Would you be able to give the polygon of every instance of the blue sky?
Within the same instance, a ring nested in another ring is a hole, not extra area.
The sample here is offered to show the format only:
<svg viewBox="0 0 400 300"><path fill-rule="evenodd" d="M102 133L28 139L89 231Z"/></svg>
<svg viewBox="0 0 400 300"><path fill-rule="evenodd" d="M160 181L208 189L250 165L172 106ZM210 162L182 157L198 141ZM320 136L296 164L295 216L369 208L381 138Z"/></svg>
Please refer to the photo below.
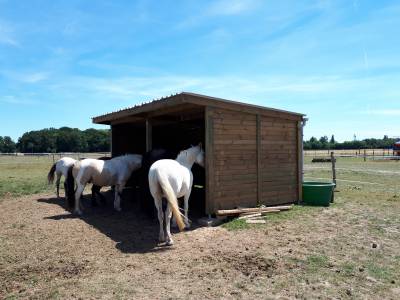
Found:
<svg viewBox="0 0 400 300"><path fill-rule="evenodd" d="M354 133L358 139L369 137L400 136L400 1L300 1L223 0L207 1L166 1L44 1L32 0L28 1L0 0L0 136L10 135L15 141L26 131L52 127L107 128L91 124L91 117L155 98L182 91L194 92L303 113L309 118L305 131L305 138L334 134L337 140L352 140Z"/></svg>

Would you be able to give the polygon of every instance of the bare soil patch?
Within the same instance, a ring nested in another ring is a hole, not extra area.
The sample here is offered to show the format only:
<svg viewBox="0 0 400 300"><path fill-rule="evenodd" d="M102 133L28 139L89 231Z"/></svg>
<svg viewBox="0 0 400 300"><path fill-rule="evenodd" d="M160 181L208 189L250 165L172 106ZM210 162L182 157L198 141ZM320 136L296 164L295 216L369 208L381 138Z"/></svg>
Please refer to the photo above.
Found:
<svg viewBox="0 0 400 300"><path fill-rule="evenodd" d="M87 206L82 217L73 216L65 208L63 199L56 199L50 193L16 198L4 198L0 205L0 298L67 299L130 299L134 298L149 299L281 298L399 298L399 288L398 268L400 261L399 226L393 218L395 210L399 208L399 201L387 201L385 210L377 211L356 201L347 203L338 194L337 203L333 207L312 209L289 217L267 218L267 224L254 226L241 230L228 230L222 227L212 228L200 228L195 226L192 230L175 234L175 246L169 247L158 244L158 220L150 220L136 213L135 206L125 202L121 213L113 211L111 202L105 207L92 208L84 201ZM348 194L361 192L349 189Z"/></svg>

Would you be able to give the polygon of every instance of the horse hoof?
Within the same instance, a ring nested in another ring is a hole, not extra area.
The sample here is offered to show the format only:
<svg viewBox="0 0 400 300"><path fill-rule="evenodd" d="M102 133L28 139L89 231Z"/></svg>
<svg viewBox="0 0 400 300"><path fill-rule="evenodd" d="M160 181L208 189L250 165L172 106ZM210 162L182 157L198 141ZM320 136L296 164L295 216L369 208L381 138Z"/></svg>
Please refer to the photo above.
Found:
<svg viewBox="0 0 400 300"><path fill-rule="evenodd" d="M115 210L119 212L121 212L121 208L120 207L116 207Z"/></svg>
<svg viewBox="0 0 400 300"><path fill-rule="evenodd" d="M74 214L78 215L82 215L82 211L80 210L74 210Z"/></svg>
<svg viewBox="0 0 400 300"><path fill-rule="evenodd" d="M174 244L173 240L170 240L166 242L167 247L168 246L172 246Z"/></svg>

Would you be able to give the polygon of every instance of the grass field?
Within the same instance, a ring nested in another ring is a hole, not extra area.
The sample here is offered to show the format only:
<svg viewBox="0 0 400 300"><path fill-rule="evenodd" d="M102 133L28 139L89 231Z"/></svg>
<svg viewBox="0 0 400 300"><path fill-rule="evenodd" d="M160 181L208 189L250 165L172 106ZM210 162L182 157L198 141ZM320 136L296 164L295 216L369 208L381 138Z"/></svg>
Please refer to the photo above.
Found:
<svg viewBox="0 0 400 300"><path fill-rule="evenodd" d="M158 226L156 221L143 220L129 209L118 215L110 209L92 209L87 207L83 218L70 218L62 203L53 198L53 188L46 185L46 176L52 162L43 158L0 158L0 260L0 298L12 299L17 298L121 298L176 299L253 298L290 298L313 299L317 298L366 299L400 299L400 161L371 161L363 162L362 158L339 158L337 162L337 175L338 181L334 204L328 208L296 206L290 211L267 216L265 225L249 225L240 220L232 220L217 228L200 228L175 235L176 245L171 248L159 247L156 242ZM305 158L305 180L331 180L331 163L311 163L311 158ZM42 194L21 197L33 193Z"/></svg>
<svg viewBox="0 0 400 300"><path fill-rule="evenodd" d="M0 156L0 201L5 195L12 196L27 195L50 191L54 190L54 187L47 184L47 175L53 163L53 156ZM87 157L96 157L103 156L103 154L83 154L73 157L77 159L82 156ZM57 156L54 159L55 161L61 157Z"/></svg>

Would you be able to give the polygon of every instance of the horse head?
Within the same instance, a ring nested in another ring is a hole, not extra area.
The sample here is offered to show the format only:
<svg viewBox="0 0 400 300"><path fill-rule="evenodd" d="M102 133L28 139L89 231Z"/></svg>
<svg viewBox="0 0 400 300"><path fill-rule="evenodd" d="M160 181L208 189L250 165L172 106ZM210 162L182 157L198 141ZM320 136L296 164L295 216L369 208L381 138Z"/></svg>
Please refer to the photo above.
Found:
<svg viewBox="0 0 400 300"><path fill-rule="evenodd" d="M187 155L191 156L191 160L203 167L204 167L205 163L205 156L204 152L202 148L202 143L200 143L196 146L193 146L189 149L185 151L187 151Z"/></svg>
<svg viewBox="0 0 400 300"><path fill-rule="evenodd" d="M202 148L202 143L198 143L200 144L197 146L195 146L199 148L199 151L196 157L196 158L195 162L200 165L200 166L204 168L205 166L205 154L203 149Z"/></svg>

